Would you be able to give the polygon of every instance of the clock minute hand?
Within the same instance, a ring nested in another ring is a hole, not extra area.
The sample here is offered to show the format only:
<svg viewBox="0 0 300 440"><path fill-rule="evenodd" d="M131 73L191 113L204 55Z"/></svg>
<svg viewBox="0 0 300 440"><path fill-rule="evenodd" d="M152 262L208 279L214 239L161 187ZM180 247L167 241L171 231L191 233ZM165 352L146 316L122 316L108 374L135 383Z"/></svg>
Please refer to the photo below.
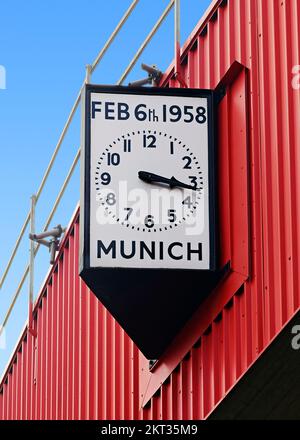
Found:
<svg viewBox="0 0 300 440"><path fill-rule="evenodd" d="M170 179L150 172L144 171L139 171L138 173L138 177L142 180L147 183L164 183L168 184L171 188L175 187L179 187L193 190L197 190L196 186L186 184L178 180L173 176Z"/></svg>

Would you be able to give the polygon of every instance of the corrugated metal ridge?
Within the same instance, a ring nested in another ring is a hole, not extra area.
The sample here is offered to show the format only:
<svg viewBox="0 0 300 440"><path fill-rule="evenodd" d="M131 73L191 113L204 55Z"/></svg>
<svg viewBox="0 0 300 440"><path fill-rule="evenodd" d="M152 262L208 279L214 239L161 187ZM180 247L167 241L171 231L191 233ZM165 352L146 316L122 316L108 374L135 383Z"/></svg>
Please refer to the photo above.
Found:
<svg viewBox="0 0 300 440"><path fill-rule="evenodd" d="M49 267L48 271L43 281L39 290L39 293L35 301L33 309L33 315L34 319L35 319L39 306L44 294L48 284L53 274L56 269L57 264L61 256L64 251L65 244L68 240L74 226L79 217L80 208L78 203L76 207L69 223L65 234L61 242L59 250L57 254L56 259L54 265ZM19 338L14 348L0 379L0 393L10 370L15 361L16 356L20 349L23 342L27 336L27 322L25 322L24 327L20 334Z"/></svg>

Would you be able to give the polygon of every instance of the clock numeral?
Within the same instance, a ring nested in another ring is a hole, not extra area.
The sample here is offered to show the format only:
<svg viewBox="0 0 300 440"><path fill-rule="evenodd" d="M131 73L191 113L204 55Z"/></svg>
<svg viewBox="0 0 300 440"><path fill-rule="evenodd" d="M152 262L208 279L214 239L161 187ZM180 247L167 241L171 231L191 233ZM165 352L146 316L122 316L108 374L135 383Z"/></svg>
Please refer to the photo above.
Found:
<svg viewBox="0 0 300 440"><path fill-rule="evenodd" d="M107 156L107 164L110 165L116 166L120 164L120 155L117 153L108 153Z"/></svg>
<svg viewBox="0 0 300 440"><path fill-rule="evenodd" d="M175 222L177 218L176 214L176 210L174 209L169 209L168 212L168 218L170 223L174 223Z"/></svg>
<svg viewBox="0 0 300 440"><path fill-rule="evenodd" d="M186 162L186 163L183 168L186 169L192 169L191 165L192 161L191 157L187 156L185 156L181 159Z"/></svg>
<svg viewBox="0 0 300 440"><path fill-rule="evenodd" d="M106 199L106 203L110 206L112 206L116 204L116 197L114 193L108 193Z"/></svg>
<svg viewBox="0 0 300 440"><path fill-rule="evenodd" d="M154 217L151 215L147 215L145 218L144 223L147 228L151 228L154 227L155 223L154 222Z"/></svg>
<svg viewBox="0 0 300 440"><path fill-rule="evenodd" d="M189 209L191 208L193 204L191 200L191 196L187 196L189 197L186 197L186 199L184 199L182 203L183 205L187 205Z"/></svg>
<svg viewBox="0 0 300 440"><path fill-rule="evenodd" d="M124 152L131 152L131 139L125 139L124 142Z"/></svg>
<svg viewBox="0 0 300 440"><path fill-rule="evenodd" d="M128 212L127 213L127 214L125 218L125 221L128 221L130 216L131 216L132 212L133 212L133 208L127 207L123 209Z"/></svg>
<svg viewBox="0 0 300 440"><path fill-rule="evenodd" d="M189 178L192 184L196 187L197 185L197 177L195 176L189 176Z"/></svg>
<svg viewBox="0 0 300 440"><path fill-rule="evenodd" d="M143 147L146 148L156 148L156 136L152 135L144 135L143 138Z"/></svg>
<svg viewBox="0 0 300 440"><path fill-rule="evenodd" d="M111 181L111 177L109 173L105 172L103 173L102 173L100 177L101 177L101 184L104 185L109 185Z"/></svg>
<svg viewBox="0 0 300 440"><path fill-rule="evenodd" d="M174 143L172 140L170 143L170 154L173 155L174 153Z"/></svg>

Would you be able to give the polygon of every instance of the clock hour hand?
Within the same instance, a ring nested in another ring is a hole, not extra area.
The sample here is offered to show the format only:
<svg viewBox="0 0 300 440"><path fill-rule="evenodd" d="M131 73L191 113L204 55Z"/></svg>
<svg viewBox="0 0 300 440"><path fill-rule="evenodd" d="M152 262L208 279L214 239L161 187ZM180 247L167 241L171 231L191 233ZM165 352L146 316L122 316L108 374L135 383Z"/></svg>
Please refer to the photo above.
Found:
<svg viewBox="0 0 300 440"><path fill-rule="evenodd" d="M171 187L169 188L177 187L189 189L193 190L197 190L197 187L193 185L189 185L182 182L178 180L173 176L171 178L167 178L150 172L144 171L139 171L138 173L138 177L143 181L147 183L163 183L167 184Z"/></svg>

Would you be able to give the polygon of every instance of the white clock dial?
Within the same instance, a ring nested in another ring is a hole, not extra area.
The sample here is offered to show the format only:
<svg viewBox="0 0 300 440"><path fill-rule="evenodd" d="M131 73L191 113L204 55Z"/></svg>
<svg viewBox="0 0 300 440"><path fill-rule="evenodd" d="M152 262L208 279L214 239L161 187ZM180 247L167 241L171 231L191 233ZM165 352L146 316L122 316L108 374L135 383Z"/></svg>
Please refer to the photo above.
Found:
<svg viewBox="0 0 300 440"><path fill-rule="evenodd" d="M203 189L205 184L203 172L200 161L192 145L185 144L181 139L166 132L152 129L127 132L115 139L103 149L94 168L94 182L99 210L100 221L116 223L139 232L161 232L178 227L197 215L203 195Z"/></svg>

